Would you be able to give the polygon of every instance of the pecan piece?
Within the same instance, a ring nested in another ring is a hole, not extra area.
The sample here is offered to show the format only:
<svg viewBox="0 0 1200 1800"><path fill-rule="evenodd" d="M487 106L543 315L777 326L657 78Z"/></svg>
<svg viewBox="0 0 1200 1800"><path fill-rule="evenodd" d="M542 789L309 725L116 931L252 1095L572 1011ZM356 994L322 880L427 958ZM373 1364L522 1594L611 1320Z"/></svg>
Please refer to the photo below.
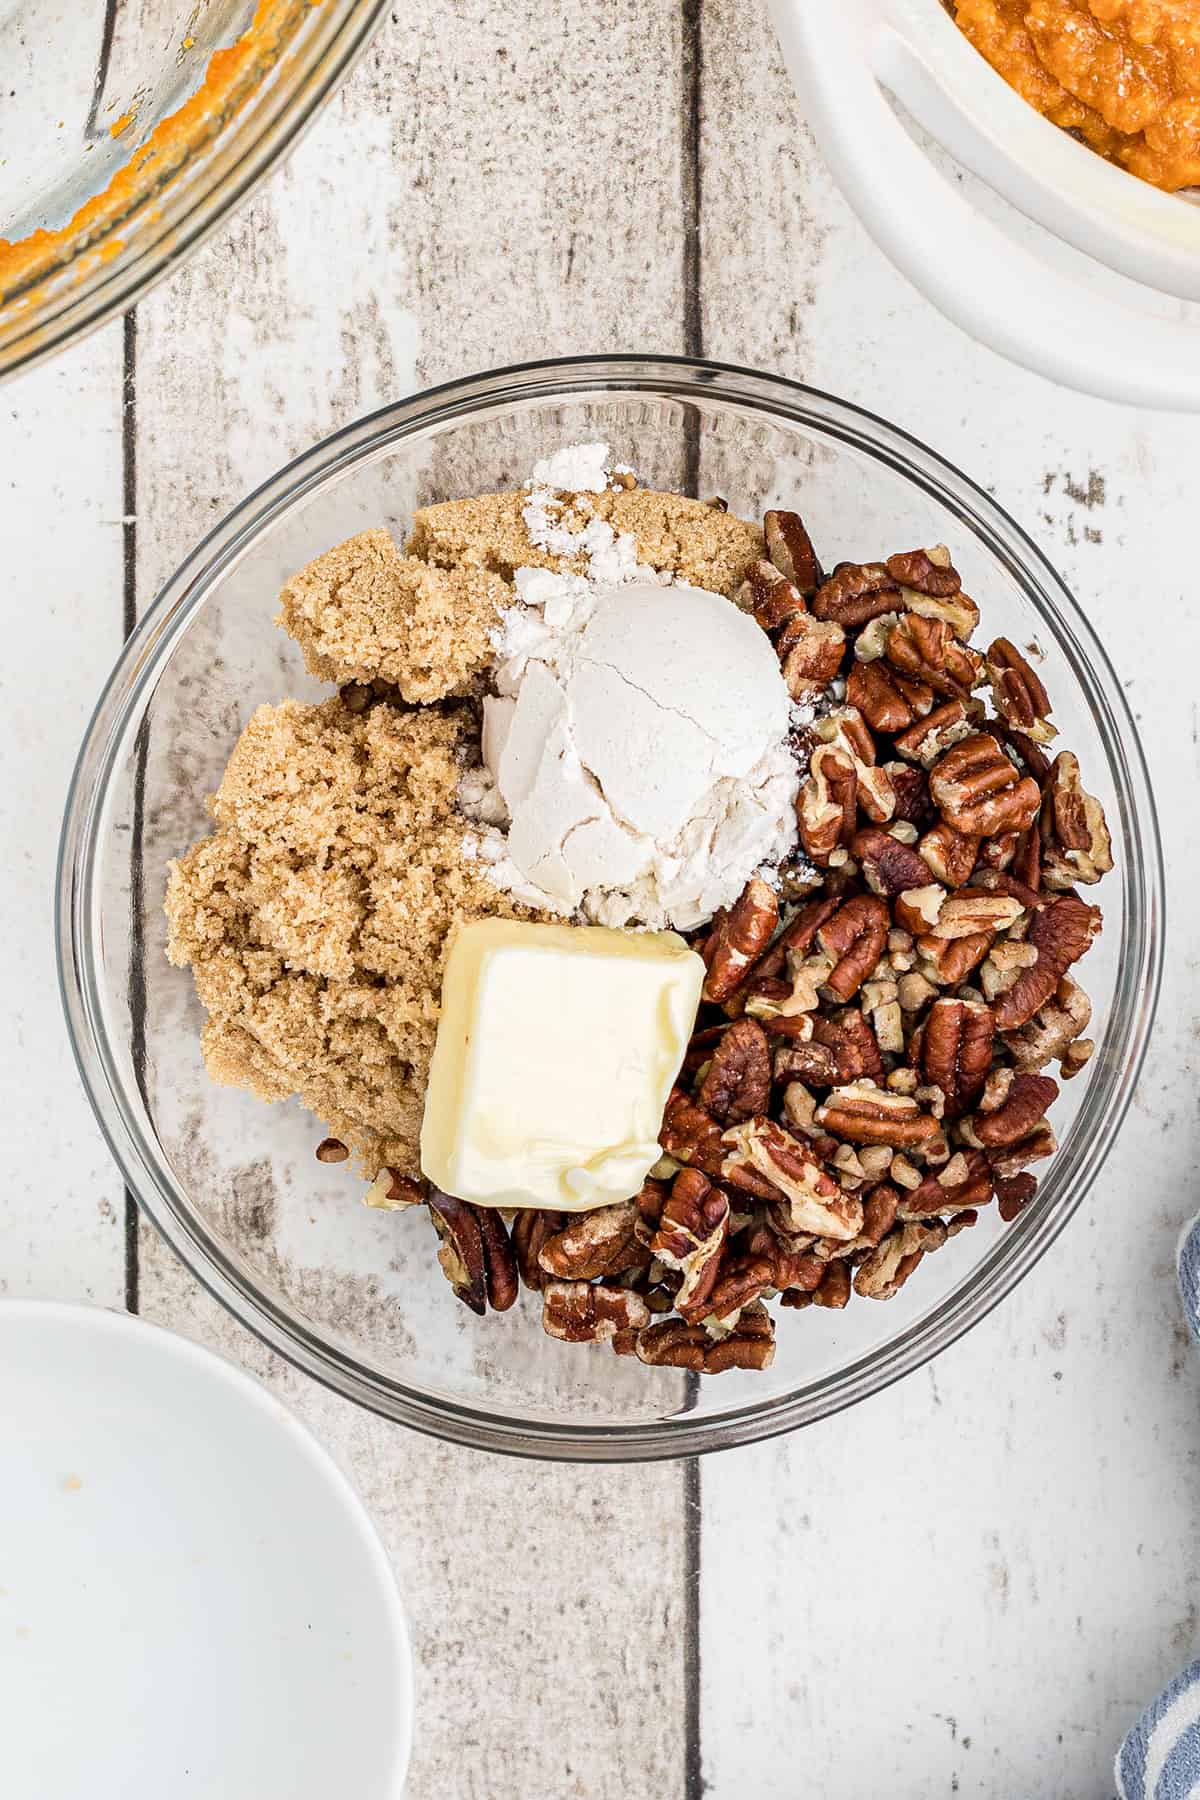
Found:
<svg viewBox="0 0 1200 1800"><path fill-rule="evenodd" d="M817 618L831 620L851 629L857 628L883 613L893 610L898 602L898 591L884 564L843 564L817 588L811 608Z"/></svg>
<svg viewBox="0 0 1200 1800"><path fill-rule="evenodd" d="M855 834L850 845L851 853L860 866L863 877L874 894L891 899L910 888L918 888L928 880L928 868L916 849L899 841L889 833L877 827L864 827Z"/></svg>
<svg viewBox="0 0 1200 1800"><path fill-rule="evenodd" d="M1074 895L1063 895L1051 904L1041 907L1033 916L1026 939L1039 953L1034 966L1022 970L1013 986L998 998L995 1012L997 1027L1005 1033L1025 1024L1049 1000L1066 971L1084 955L1101 927L1101 913Z"/></svg>
<svg viewBox="0 0 1200 1800"><path fill-rule="evenodd" d="M763 526L767 553L773 565L805 595L812 595L821 583L822 573L807 530L799 514L792 511L773 509L765 512Z"/></svg>
<svg viewBox="0 0 1200 1800"><path fill-rule="evenodd" d="M981 888L969 887L959 890L945 899L940 908L936 921L930 928L934 937L952 939L986 933L993 937L1008 930L1025 910L1021 903L1010 895L993 893Z"/></svg>
<svg viewBox="0 0 1200 1800"><path fill-rule="evenodd" d="M858 895L844 902L836 913L817 930L817 943L835 962L825 984L843 1001L850 1000L884 954L890 922L888 908L883 900L873 895Z"/></svg>
<svg viewBox="0 0 1200 1800"><path fill-rule="evenodd" d="M1048 721L1052 709L1045 687L1026 659L1007 638L997 638L986 652L985 667L997 712L1007 725L1018 729L1035 743L1046 743L1056 735L1056 729Z"/></svg>
<svg viewBox="0 0 1200 1800"><path fill-rule="evenodd" d="M942 1247L947 1237L947 1229L939 1219L927 1222L915 1221L902 1224L894 1230L860 1264L854 1276L854 1291L862 1297L884 1300L894 1297L915 1270L925 1255Z"/></svg>
<svg viewBox="0 0 1200 1800"><path fill-rule="evenodd" d="M990 1008L979 1003L950 998L940 998L934 1001L924 1022L921 1044L921 1066L926 1081L940 1088L945 1097L947 1117L954 1117L968 1110L983 1090L991 1065L995 1023Z"/></svg>
<svg viewBox="0 0 1200 1800"><path fill-rule="evenodd" d="M363 1197L363 1203L369 1207L385 1210L406 1210L413 1206L425 1203L427 1186L424 1181L405 1176L393 1168L384 1166L378 1173Z"/></svg>
<svg viewBox="0 0 1200 1800"><path fill-rule="evenodd" d="M1091 1018L1091 1004L1084 990L1067 975L1058 982L1053 994L1025 1024L1005 1035L1005 1043L1019 1069L1037 1071L1052 1061L1065 1059L1069 1050L1087 1028ZM1064 1061L1063 1074L1068 1072Z"/></svg>
<svg viewBox="0 0 1200 1800"><path fill-rule="evenodd" d="M999 1178L1011 1178L1025 1171L1029 1163L1050 1156L1057 1147L1056 1136L1048 1121L1043 1118L1024 1136L1012 1144L990 1150L988 1154L994 1175Z"/></svg>
<svg viewBox="0 0 1200 1800"><path fill-rule="evenodd" d="M837 850L850 842L855 829L858 780L855 761L834 744L823 744L812 754L807 777L801 786L796 803L799 832L806 853L817 866L827 866Z"/></svg>
<svg viewBox="0 0 1200 1800"><path fill-rule="evenodd" d="M887 558L886 565L889 574L898 586L910 588L923 595L940 598L947 598L961 592L961 580L943 547L937 548L944 561L935 561L928 551L919 548L908 552L896 553Z"/></svg>
<svg viewBox="0 0 1200 1800"><path fill-rule="evenodd" d="M950 888L959 889L970 880L976 864L980 840L975 836L958 831L942 820L921 838L917 846L918 853L937 880Z"/></svg>
<svg viewBox="0 0 1200 1800"><path fill-rule="evenodd" d="M730 1129L724 1136L727 1147L726 1174L731 1181L740 1172L750 1170L769 1182L773 1202L786 1201L789 1231L843 1239L856 1237L862 1225L862 1205L842 1190L823 1168L808 1146L778 1123L761 1117Z"/></svg>
<svg viewBox="0 0 1200 1800"><path fill-rule="evenodd" d="M1000 1217L1006 1223L1012 1222L1034 1197L1037 1189L1037 1178L1030 1174L1023 1172L1010 1177L997 1177L995 1184Z"/></svg>
<svg viewBox="0 0 1200 1800"><path fill-rule="evenodd" d="M850 1084L833 1090L824 1103L816 1108L815 1121L833 1136L855 1143L883 1144L893 1148L917 1146L939 1136L938 1122L930 1115L923 1113L914 1097L878 1088L865 1082Z"/></svg>
<svg viewBox="0 0 1200 1800"><path fill-rule="evenodd" d="M772 888L760 878L753 876L739 898L710 934L702 950L707 972L703 990L704 998L717 1002L724 1000L740 985L749 967L766 950L778 922L778 899Z"/></svg>
<svg viewBox="0 0 1200 1800"><path fill-rule="evenodd" d="M759 1370L769 1367L774 1355L774 1330L769 1314L761 1304L755 1303L746 1307L733 1330L723 1337L713 1340L703 1326L672 1320L649 1326L640 1332L637 1343L637 1356L647 1365L683 1368L698 1373L716 1374L732 1368Z"/></svg>
<svg viewBox="0 0 1200 1800"><path fill-rule="evenodd" d="M723 1262L702 1306L695 1302L686 1313L677 1298L677 1310L692 1323L699 1318L707 1318L726 1324L735 1324L743 1310L772 1286L772 1260L748 1252Z"/></svg>
<svg viewBox="0 0 1200 1800"><path fill-rule="evenodd" d="M770 561L761 559L751 566L735 597L736 603L744 610L750 612L765 632L772 633L793 617L807 613L806 602L799 588Z"/></svg>
<svg viewBox="0 0 1200 1800"><path fill-rule="evenodd" d="M561 1212L529 1208L518 1211L511 1224L511 1239L521 1279L530 1290L540 1291L545 1283L545 1272L539 1260L541 1250L545 1243L562 1228L566 1216Z"/></svg>
<svg viewBox="0 0 1200 1800"><path fill-rule="evenodd" d="M931 826L937 817L928 788L927 776L922 769L909 764L894 761L885 764L884 769L889 778L895 798L894 822L910 823L921 830Z"/></svg>
<svg viewBox="0 0 1200 1800"><path fill-rule="evenodd" d="M777 647L781 659L782 675L790 697L797 702L812 699L831 683L840 670L845 650L845 633L840 625L806 615L790 619L781 634Z"/></svg>
<svg viewBox="0 0 1200 1800"><path fill-rule="evenodd" d="M709 1310L707 1298L717 1277L719 1261L728 1233L730 1206L728 1197L696 1169L684 1169L676 1177L657 1230L651 1242L651 1251L666 1267L682 1273L684 1280L676 1296L676 1305L683 1317L703 1317Z"/></svg>
<svg viewBox="0 0 1200 1800"><path fill-rule="evenodd" d="M963 740L945 752L930 771L930 791L946 822L963 833L979 837L1010 831L1024 831L1032 822L1041 805L1041 794L1036 782L1031 777L1020 777L995 736L983 731Z"/></svg>
<svg viewBox="0 0 1200 1800"><path fill-rule="evenodd" d="M804 959L811 950L819 927L838 910L841 900L834 896L823 896L802 906L775 939L770 948L749 973L753 982L780 977L790 961Z"/></svg>
<svg viewBox="0 0 1200 1800"><path fill-rule="evenodd" d="M785 1080L794 1078L811 1085L830 1086L852 1082L863 1078L882 1080L883 1066L875 1034L862 1012L856 1009L845 1009L833 1017L819 1016L811 1021L811 1040L802 1042L790 1040L777 1051L775 1059L775 1080Z"/></svg>
<svg viewBox="0 0 1200 1800"><path fill-rule="evenodd" d="M543 1328L547 1335L569 1343L600 1342L613 1339L617 1333L642 1329L648 1325L651 1316L644 1300L630 1289L598 1286L584 1281L552 1280L546 1283L543 1292Z"/></svg>
<svg viewBox="0 0 1200 1800"><path fill-rule="evenodd" d="M894 668L952 699L964 700L979 682L983 672L983 658L959 641L945 620L924 617L914 612L906 612L888 634L885 655Z"/></svg>
<svg viewBox="0 0 1200 1800"><path fill-rule="evenodd" d="M979 709L976 703L956 698L947 701L896 737L895 748L899 755L928 769L951 747L972 735L976 731Z"/></svg>
<svg viewBox="0 0 1200 1800"><path fill-rule="evenodd" d="M1113 868L1110 836L1101 803L1082 787L1078 761L1072 752L1061 751L1053 762L1041 810L1042 870L1046 887L1056 890L1070 889L1075 883L1093 884Z"/></svg>
<svg viewBox="0 0 1200 1800"><path fill-rule="evenodd" d="M539 1253L540 1267L546 1274L564 1281L590 1281L603 1276L614 1275L648 1260L635 1234L640 1214L633 1200L574 1215L558 1232L547 1238Z"/></svg>
<svg viewBox="0 0 1200 1800"><path fill-rule="evenodd" d="M990 933L979 933L951 939L937 937L930 934L917 938L917 948L920 955L920 973L937 986L959 986L988 953L993 941Z"/></svg>
<svg viewBox="0 0 1200 1800"><path fill-rule="evenodd" d="M504 1221L496 1210L466 1203L431 1186L427 1205L441 1243L437 1258L456 1295L475 1313L484 1315L489 1304L496 1311L507 1310L515 1302L519 1289L517 1265Z"/></svg>
<svg viewBox="0 0 1200 1800"><path fill-rule="evenodd" d="M898 1216L902 1222L962 1213L986 1205L993 1195L993 1175L986 1156L978 1150L956 1153L942 1168L927 1175L917 1188L905 1193L899 1203Z"/></svg>
<svg viewBox="0 0 1200 1800"><path fill-rule="evenodd" d="M771 1052L765 1032L753 1017L742 1017L735 1020L724 1033L715 1050L698 1092L698 1099L706 1111L723 1126L767 1111L772 1081Z"/></svg>
<svg viewBox="0 0 1200 1800"><path fill-rule="evenodd" d="M989 1149L1009 1147L1024 1139L1043 1118L1059 1092L1058 1085L1051 1077L1022 1072L1016 1074L1009 1088L1007 1097L999 1108L978 1116L971 1122L973 1132L979 1143Z"/></svg>
<svg viewBox="0 0 1200 1800"><path fill-rule="evenodd" d="M856 708L875 731L888 734L899 733L927 715L933 707L934 690L922 680L904 674L880 660L865 661L856 660L848 676L846 695L848 703Z"/></svg>

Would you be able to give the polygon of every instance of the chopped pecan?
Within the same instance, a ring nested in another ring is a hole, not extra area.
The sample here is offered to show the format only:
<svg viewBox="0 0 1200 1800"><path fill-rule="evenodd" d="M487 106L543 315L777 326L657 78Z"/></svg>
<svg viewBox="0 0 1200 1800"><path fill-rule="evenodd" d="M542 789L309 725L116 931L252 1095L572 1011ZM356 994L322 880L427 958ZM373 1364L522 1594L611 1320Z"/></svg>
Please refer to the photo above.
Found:
<svg viewBox="0 0 1200 1800"><path fill-rule="evenodd" d="M729 1197L695 1169L684 1169L676 1176L658 1228L650 1244L651 1251L667 1268L679 1271L685 1277L676 1297L677 1309L687 1318L695 1308L698 1318L710 1309L704 1303L716 1279L720 1258L728 1233L730 1210Z"/></svg>
<svg viewBox="0 0 1200 1800"><path fill-rule="evenodd" d="M731 1368L760 1370L769 1366L774 1357L774 1335L772 1322L765 1308L756 1303L745 1308L733 1330L725 1336L714 1340L703 1326L670 1319L648 1326L639 1333L636 1352L640 1360L648 1365L682 1368L697 1373L716 1374Z"/></svg>
<svg viewBox="0 0 1200 1800"><path fill-rule="evenodd" d="M825 984L844 1002L854 995L880 959L885 949L890 922L887 905L875 895L858 895L844 902L837 912L819 927L816 937L820 947L836 960Z"/></svg>
<svg viewBox="0 0 1200 1800"><path fill-rule="evenodd" d="M778 644L784 682L792 699L798 701L812 699L832 682L840 670L845 650L845 633L839 624L814 618L806 614L794 616L785 627Z"/></svg>
<svg viewBox="0 0 1200 1800"><path fill-rule="evenodd" d="M736 603L744 610L752 613L757 623L768 633L772 633L794 616L805 614L807 610L806 602L799 588L770 561L761 559L751 566L735 597Z"/></svg>
<svg viewBox="0 0 1200 1800"><path fill-rule="evenodd" d="M977 703L951 698L895 738L895 749L902 758L918 763L927 770L951 747L970 737L976 731L980 712Z"/></svg>
<svg viewBox="0 0 1200 1800"><path fill-rule="evenodd" d="M993 936L1007 931L1024 911L1022 904L1011 896L993 893L981 888L969 887L959 890L945 899L939 911L936 921L929 929L935 937L951 939L987 933Z"/></svg>
<svg viewBox="0 0 1200 1800"><path fill-rule="evenodd" d="M930 791L945 820L958 831L980 837L1012 830L1023 831L1031 824L1042 802L1038 785L1031 777L1020 777L995 736L982 731L953 746L942 755L930 772Z"/></svg>
<svg viewBox="0 0 1200 1800"><path fill-rule="evenodd" d="M1110 836L1101 803L1082 788L1078 761L1072 752L1061 751L1053 762L1041 810L1042 873L1046 887L1056 890L1069 889L1077 883L1092 885L1113 868Z"/></svg>
<svg viewBox="0 0 1200 1800"><path fill-rule="evenodd" d="M990 1150L988 1154L994 1175L999 1178L1010 1178L1024 1171L1031 1162L1050 1156L1057 1147L1056 1136L1048 1121L1043 1118L1023 1137L1011 1144Z"/></svg>
<svg viewBox="0 0 1200 1800"><path fill-rule="evenodd" d="M1037 1189L1037 1178L1031 1174L1023 1172L1010 1177L997 1177L995 1184L1000 1217L1006 1223L1012 1222L1034 1197Z"/></svg>
<svg viewBox="0 0 1200 1800"><path fill-rule="evenodd" d="M911 823L920 832L933 824L937 817L928 788L928 780L925 771L911 764L893 761L885 764L884 769L889 777L895 799L893 823Z"/></svg>
<svg viewBox="0 0 1200 1800"><path fill-rule="evenodd" d="M993 1194L993 1175L987 1159L980 1151L957 1152L943 1168L926 1176L917 1188L905 1193L899 1205L898 1215L902 1222L958 1213L986 1205Z"/></svg>
<svg viewBox="0 0 1200 1800"><path fill-rule="evenodd" d="M831 744L853 762L857 785L857 803L875 823L883 823L891 818L895 803L891 782L885 770L876 766L874 741L865 720L855 707L847 705L832 711L816 722L814 730L823 743Z"/></svg>
<svg viewBox="0 0 1200 1800"><path fill-rule="evenodd" d="M999 1108L978 1116L971 1122L974 1135L983 1146L989 1149L1009 1147L1024 1139L1043 1118L1059 1092L1058 1084L1051 1077L1022 1072L1015 1075L1003 1104Z"/></svg>
<svg viewBox="0 0 1200 1800"><path fill-rule="evenodd" d="M847 681L847 702L859 710L874 731L890 734L901 732L929 713L934 701L933 689L921 680L902 673L881 660L855 660Z"/></svg>
<svg viewBox="0 0 1200 1800"><path fill-rule="evenodd" d="M947 899L946 890L939 884L926 880L923 885L907 888L896 897L894 911L898 925L916 938L929 933L936 924ZM923 864L926 876L929 870Z"/></svg>
<svg viewBox="0 0 1200 1800"><path fill-rule="evenodd" d="M853 1280L854 1291L863 1298L891 1299L910 1277L925 1255L943 1246L947 1236L946 1226L937 1219L928 1222L914 1221L897 1226L859 1265Z"/></svg>
<svg viewBox="0 0 1200 1800"><path fill-rule="evenodd" d="M855 761L835 744L824 744L814 751L810 761L808 774L800 789L796 805L800 837L808 856L820 866L828 865L835 852L850 842L855 829L858 780Z"/></svg>
<svg viewBox="0 0 1200 1800"><path fill-rule="evenodd" d="M920 1145L939 1135L937 1120L922 1111L913 1097L884 1090L864 1082L850 1084L833 1090L824 1103L816 1108L815 1121L835 1137L855 1143L884 1144L894 1148Z"/></svg>
<svg viewBox="0 0 1200 1800"><path fill-rule="evenodd" d="M766 952L754 966L750 973L752 980L780 977L792 958L803 959L813 947L819 927L838 910L841 900L834 896L824 896L808 902L791 918Z"/></svg>
<svg viewBox="0 0 1200 1800"><path fill-rule="evenodd" d="M814 593L822 580L822 573L808 532L799 514L793 511L773 509L765 512L763 524L767 553L774 566L806 595Z"/></svg>
<svg viewBox="0 0 1200 1800"><path fill-rule="evenodd" d="M869 825L857 831L850 843L851 853L860 866L863 877L874 894L892 899L906 889L918 887L928 879L928 870L917 850L900 842L888 832Z"/></svg>
<svg viewBox="0 0 1200 1800"><path fill-rule="evenodd" d="M1026 772L1040 784L1044 783L1050 772L1050 761L1042 748L1024 733L997 720L993 726Z"/></svg>
<svg viewBox="0 0 1200 1800"><path fill-rule="evenodd" d="M617 1333L646 1328L651 1316L644 1300L631 1289L599 1286L584 1281L550 1280L543 1289L543 1329L550 1336L569 1343L599 1342L613 1339Z"/></svg>
<svg viewBox="0 0 1200 1800"><path fill-rule="evenodd" d="M769 1102L772 1078L771 1055L766 1035L761 1026L752 1017L740 1017L731 1024L714 1050L711 1061L698 1090L698 1099L706 1111L723 1126L766 1111Z"/></svg>
<svg viewBox="0 0 1200 1800"><path fill-rule="evenodd" d="M1045 1002L1027 1023L1005 1035L1005 1044L1019 1069L1037 1071L1053 1060L1064 1059L1072 1045L1087 1028L1091 1018L1091 1004L1084 990L1067 975L1059 981L1051 999Z"/></svg>
<svg viewBox="0 0 1200 1800"><path fill-rule="evenodd" d="M495 1209L476 1206L445 1194L431 1185L428 1201L429 1212L441 1242L437 1258L456 1295L475 1313L484 1315L489 1304L496 1311L507 1310L515 1302L519 1289L517 1265L503 1219Z"/></svg>
<svg viewBox="0 0 1200 1800"><path fill-rule="evenodd" d="M768 1258L749 1253L724 1260L703 1302L693 1304L687 1311L677 1298L677 1311L691 1322L704 1317L726 1323L733 1323L743 1310L772 1286L773 1262Z"/></svg>
<svg viewBox="0 0 1200 1800"><path fill-rule="evenodd" d="M764 952L774 933L778 919L778 899L772 888L759 877L752 877L740 897L709 935L702 952L707 969L703 992L707 1000L719 1002L729 996L742 981L749 967Z"/></svg>
<svg viewBox="0 0 1200 1800"><path fill-rule="evenodd" d="M918 853L936 879L947 887L957 889L970 882L976 864L980 841L976 836L958 831L943 820L936 824L920 840L917 846Z"/></svg>
<svg viewBox="0 0 1200 1800"><path fill-rule="evenodd" d="M923 595L940 598L947 598L961 592L961 580L943 547L939 546L938 552L945 560L935 560L927 550L919 548L908 552L896 553L887 558L886 565L889 574L898 586L910 588Z"/></svg>
<svg viewBox="0 0 1200 1800"><path fill-rule="evenodd" d="M780 1080L795 1078L810 1085L831 1086L865 1078L882 1080L883 1066L875 1034L862 1012L856 1009L845 1009L832 1018L819 1016L811 1021L811 1037L807 1042L788 1041L775 1055L775 1079Z"/></svg>
<svg viewBox="0 0 1200 1800"><path fill-rule="evenodd" d="M826 1309L841 1310L848 1304L851 1296L851 1271L846 1262L838 1260L829 1262L826 1266L821 1281L812 1294L812 1304Z"/></svg>
<svg viewBox="0 0 1200 1800"><path fill-rule="evenodd" d="M546 1242L562 1229L566 1216L562 1212L534 1209L522 1209L516 1213L511 1226L511 1239L520 1275L525 1286L539 1292L545 1284L545 1272L539 1260L541 1250Z"/></svg>
<svg viewBox="0 0 1200 1800"><path fill-rule="evenodd" d="M924 617L915 612L906 612L888 634L885 654L888 662L896 669L951 699L964 700L978 683L983 673L983 659L959 640L944 620Z"/></svg>
<svg viewBox="0 0 1200 1800"><path fill-rule="evenodd" d="M1101 926L1101 913L1073 895L1063 895L1051 904L1041 907L1033 916L1026 939L1038 952L1037 961L1032 967L1022 970L1013 986L996 1001L996 1024L1001 1031L1009 1032L1026 1023L1054 993L1060 979L1075 962L1084 955Z"/></svg>
<svg viewBox="0 0 1200 1800"><path fill-rule="evenodd" d="M563 1227L544 1242L539 1254L540 1266L545 1273L564 1281L587 1281L618 1273L648 1259L636 1235L639 1213L635 1201L627 1201L573 1216Z"/></svg>
<svg viewBox="0 0 1200 1800"><path fill-rule="evenodd" d="M919 972L936 985L958 987L988 953L993 941L991 933L979 933L952 939L943 938L928 934L918 938Z"/></svg>
<svg viewBox="0 0 1200 1800"><path fill-rule="evenodd" d="M1069 1044L1062 1054L1060 1072L1064 1080L1071 1080L1084 1069L1095 1052L1095 1041L1087 1038L1078 1038Z"/></svg>
<svg viewBox="0 0 1200 1800"><path fill-rule="evenodd" d="M969 1109L983 1090L991 1066L995 1023L988 1006L953 998L940 998L934 1001L925 1020L921 1045L921 1065L926 1081L937 1085L944 1093L947 1117L955 1117Z"/></svg>
<svg viewBox="0 0 1200 1800"><path fill-rule="evenodd" d="M1056 730L1048 721L1052 709L1044 685L1026 659L1007 638L997 638L986 651L985 666L997 712L1007 724L1018 729L1034 742L1046 743L1056 735Z"/></svg>
<svg viewBox="0 0 1200 1800"><path fill-rule="evenodd" d="M364 1204L373 1208L385 1210L406 1210L413 1206L426 1203L427 1185L424 1181L402 1175L392 1167L384 1167L378 1173L363 1197Z"/></svg>
<svg viewBox="0 0 1200 1800"><path fill-rule="evenodd" d="M818 618L834 621L847 628L856 629L881 614L894 609L899 600L898 589L883 564L842 564L818 588L812 602L812 610Z"/></svg>
<svg viewBox="0 0 1200 1800"><path fill-rule="evenodd" d="M807 1248L794 1248L792 1243L807 1246L811 1241L803 1236L787 1242L768 1226L761 1226L750 1233L746 1252L751 1258L764 1260L769 1268L768 1286L782 1293L796 1290L810 1292L819 1285L827 1264Z"/></svg>
<svg viewBox="0 0 1200 1800"><path fill-rule="evenodd" d="M723 1138L727 1147L726 1178L732 1180L749 1169L768 1182L774 1202L787 1201L790 1231L846 1239L856 1237L862 1225L862 1208L858 1201L846 1194L826 1172L807 1145L776 1122L761 1117L730 1129Z"/></svg>
<svg viewBox="0 0 1200 1800"><path fill-rule="evenodd" d="M980 983L986 1000L991 1002L1014 985L1022 969L1033 966L1037 959L1037 950L1025 942L1005 940L993 945L980 971Z"/></svg>

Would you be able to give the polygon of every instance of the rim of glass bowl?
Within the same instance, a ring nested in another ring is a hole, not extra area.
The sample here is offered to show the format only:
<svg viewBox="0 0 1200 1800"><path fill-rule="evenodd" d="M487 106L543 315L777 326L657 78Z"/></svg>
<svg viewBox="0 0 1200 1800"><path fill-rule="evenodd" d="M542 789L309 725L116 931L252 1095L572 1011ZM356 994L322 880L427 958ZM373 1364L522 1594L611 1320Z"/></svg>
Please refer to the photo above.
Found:
<svg viewBox="0 0 1200 1800"><path fill-rule="evenodd" d="M1033 542L986 493L919 441L854 405L777 376L681 357L579 357L517 365L435 387L351 424L300 456L236 507L186 558L127 642L85 735L66 804L57 881L56 922L60 983L70 1037L84 1086L127 1185L173 1250L207 1289L264 1342L317 1380L392 1419L450 1440L507 1453L582 1461L627 1461L696 1454L768 1438L852 1405L920 1366L979 1322L1037 1262L1072 1215L1102 1165L1129 1104L1152 1026L1162 966L1163 869L1156 813L1141 745L1119 682L1079 606ZM93 907L101 817L112 773L129 756L162 668L208 594L262 530L355 464L424 428L528 401L576 399L621 391L685 400L707 395L823 432L891 467L937 499L976 534L1046 617L1095 716L1116 789L1125 902L1118 985L1105 1038L1112 1056L1096 1060L1071 1144L1053 1162L1039 1201L998 1239L953 1299L888 1345L787 1396L741 1403L703 1417L684 1413L656 1423L573 1423L507 1415L413 1389L325 1342L284 1304L258 1291L246 1270L212 1237L130 1107L103 1027L98 974L101 947Z"/></svg>
<svg viewBox="0 0 1200 1800"><path fill-rule="evenodd" d="M36 280L32 290L41 296L26 315L17 311L23 290L17 290L0 310L0 380L35 365L134 305L221 224L268 175L282 154L292 148L371 42L390 0L339 0L336 5L313 7L287 45L282 60L267 73L232 122L194 150L159 184L138 196L131 214L114 220L99 237L82 241L62 266ZM138 245L132 255L105 253L134 229Z"/></svg>

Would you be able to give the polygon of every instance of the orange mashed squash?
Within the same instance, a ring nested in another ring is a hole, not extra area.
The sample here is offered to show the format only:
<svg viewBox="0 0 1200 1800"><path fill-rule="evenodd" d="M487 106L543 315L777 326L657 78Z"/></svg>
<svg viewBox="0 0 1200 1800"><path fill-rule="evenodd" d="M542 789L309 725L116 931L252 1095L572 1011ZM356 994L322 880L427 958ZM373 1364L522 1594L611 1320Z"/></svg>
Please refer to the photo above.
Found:
<svg viewBox="0 0 1200 1800"><path fill-rule="evenodd" d="M1005 80L1044 116L1071 132L1102 155L1159 188L1172 191L1200 185L1200 0L954 0L952 8L958 26Z"/></svg>

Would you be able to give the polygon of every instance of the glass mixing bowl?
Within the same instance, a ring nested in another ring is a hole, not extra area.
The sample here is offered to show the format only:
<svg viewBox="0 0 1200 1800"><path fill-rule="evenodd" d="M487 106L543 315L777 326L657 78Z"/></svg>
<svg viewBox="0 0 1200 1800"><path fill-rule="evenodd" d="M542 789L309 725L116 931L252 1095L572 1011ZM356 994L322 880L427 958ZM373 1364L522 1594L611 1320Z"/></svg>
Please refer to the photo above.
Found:
<svg viewBox="0 0 1200 1800"><path fill-rule="evenodd" d="M609 358L521 366L448 385L384 409L313 448L240 505L182 564L125 648L83 744L65 816L57 904L63 995L79 1066L97 1114L131 1191L187 1266L245 1325L304 1370L382 1414L460 1442L528 1454L603 1461L683 1454L743 1443L807 1423L867 1396L946 1347L987 1313L1046 1251L1094 1182L1131 1097L1152 1021L1162 947L1162 875L1155 809L1133 722L1114 673L1082 612L1036 547L986 494L919 442L857 408L779 378L679 359ZM400 535L417 505L521 484L537 458L560 444L601 438L651 486L724 496L735 511L757 519L769 505L798 506L826 563L944 540L983 611L984 631L1040 645L1062 742L1074 749L1112 824L1116 868L1100 889L1106 927L1085 965L1098 1051L1054 1109L1062 1146L1046 1170L1036 1203L1006 1229L991 1206L887 1304L857 1299L843 1312L782 1313L771 1370L698 1379L544 1337L530 1296L510 1313L478 1320L454 1299L434 1260L434 1237L424 1214L369 1211L349 1170L314 1160L319 1130L296 1103L273 1108L208 1082L197 1043L202 1019L190 973L167 965L162 901L167 863L211 825L204 806L239 731L260 701L325 692L305 675L298 650L272 623L282 581L309 558L356 531L383 523Z"/></svg>
<svg viewBox="0 0 1200 1800"><path fill-rule="evenodd" d="M384 0L121 0L0 0L0 375L38 360L132 303L249 193L348 70L387 7Z"/></svg>

